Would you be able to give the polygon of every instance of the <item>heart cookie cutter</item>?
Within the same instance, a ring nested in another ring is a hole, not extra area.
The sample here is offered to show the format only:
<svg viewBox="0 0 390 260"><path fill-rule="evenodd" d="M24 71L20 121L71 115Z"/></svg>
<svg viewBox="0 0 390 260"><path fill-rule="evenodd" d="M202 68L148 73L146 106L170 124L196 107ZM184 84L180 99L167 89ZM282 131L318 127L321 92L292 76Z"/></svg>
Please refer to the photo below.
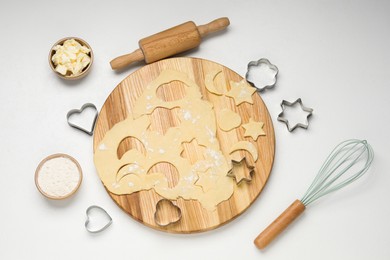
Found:
<svg viewBox="0 0 390 260"><path fill-rule="evenodd" d="M87 218L85 222L85 227L88 232L93 233L98 233L103 231L109 227L112 223L113 221L111 217L107 212L107 211L102 208L102 207L95 205L91 205L93 206L88 207L86 211L86 214ZM90 221L90 217L89 216L91 211L95 209L100 211L107 217L108 221L104 226L98 229L91 229L89 226Z"/></svg>
<svg viewBox="0 0 390 260"><path fill-rule="evenodd" d="M262 58L256 61L250 61L247 66L247 71L245 77L246 81L252 86L254 87L260 92L264 91L265 89L269 89L273 88L276 84L277 78L277 76L279 72L278 68L267 59L266 58ZM267 66L272 72L273 70L273 76L272 83L266 84L259 86L250 80L251 70L255 67L260 67L264 65Z"/></svg>
<svg viewBox="0 0 390 260"><path fill-rule="evenodd" d="M302 128L307 129L309 125L309 117L311 117L313 112L313 109L311 108L305 107L302 102L301 98L298 98L297 100L293 102L289 102L285 100L284 99L281 103L282 111L278 116L277 120L282 122L286 124L288 131L291 132L297 128L297 127L301 127ZM295 106L297 103L299 104L302 110L303 111L308 113L306 117L306 123L298 123L296 124L291 127L287 118L284 117L284 113L286 106L291 107Z"/></svg>
<svg viewBox="0 0 390 260"><path fill-rule="evenodd" d="M95 126L98 114L98 111L95 105L91 103L86 103L79 109L73 109L68 112L66 118L67 116L67 123L72 127L82 131L91 136L93 135L93 133ZM84 128L78 125L71 122L70 121L71 116L75 114L81 114L86 108L90 108L94 109L95 113L95 115L90 130Z"/></svg>

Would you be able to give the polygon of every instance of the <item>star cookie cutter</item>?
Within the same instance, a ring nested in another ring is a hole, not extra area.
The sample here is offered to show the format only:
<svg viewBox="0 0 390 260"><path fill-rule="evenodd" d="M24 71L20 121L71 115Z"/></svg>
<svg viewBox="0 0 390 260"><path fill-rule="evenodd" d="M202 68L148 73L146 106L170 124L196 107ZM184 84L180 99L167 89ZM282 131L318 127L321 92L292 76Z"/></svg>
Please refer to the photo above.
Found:
<svg viewBox="0 0 390 260"><path fill-rule="evenodd" d="M237 173L235 173L233 168L228 172L227 176L232 178L235 179L237 185L239 185L245 181L245 182L250 183L252 180L252 176L255 172L255 166L249 164L246 158L247 157L240 157L242 158L238 160L233 158L231 159L232 165L234 168L234 165L238 166L242 164L247 168L248 172L249 173L245 176L238 176Z"/></svg>
<svg viewBox="0 0 390 260"><path fill-rule="evenodd" d="M289 132L291 132L297 128L297 127L301 127L302 128L307 129L309 125L309 116L310 118L314 110L311 108L305 107L302 102L301 98L298 98L296 101L292 102L292 103L285 100L284 99L281 103L282 111L278 116L277 120L285 123ZM292 107L296 105L297 103L299 104L302 110L308 113L306 117L306 123L298 123L294 125L291 127L288 120L284 117L284 113L286 106Z"/></svg>
<svg viewBox="0 0 390 260"><path fill-rule="evenodd" d="M111 217L107 212L107 211L102 208L102 207L95 205L91 205L93 206L88 207L86 211L86 214L87 218L85 222L85 227L88 232L93 233L98 233L103 231L109 227L112 223L113 221ZM91 229L89 225L91 221L90 216L90 212L93 210L99 211L102 214L107 218L107 223L100 228L96 229Z"/></svg>
<svg viewBox="0 0 390 260"><path fill-rule="evenodd" d="M265 58L262 58L256 61L250 61L247 66L247 72L245 76L246 81L252 86L254 87L260 92L264 91L266 89L270 89L274 87L276 85L277 77L279 71L277 67L278 66L273 65L269 60ZM251 70L255 67L260 67L263 65L268 66L269 70L273 71L273 77L272 82L268 84L264 84L260 86L257 83L257 85L253 82L250 79L251 74Z"/></svg>
<svg viewBox="0 0 390 260"><path fill-rule="evenodd" d="M91 136L93 135L93 133L97 118L98 114L98 111L95 105L91 103L86 103L79 109L73 109L68 112L66 118L67 116L67 123L72 127L82 131ZM71 122L70 119L73 115L78 114L82 114L83 111L88 108L92 108L95 112L95 113L91 127L89 130L82 127L78 125Z"/></svg>

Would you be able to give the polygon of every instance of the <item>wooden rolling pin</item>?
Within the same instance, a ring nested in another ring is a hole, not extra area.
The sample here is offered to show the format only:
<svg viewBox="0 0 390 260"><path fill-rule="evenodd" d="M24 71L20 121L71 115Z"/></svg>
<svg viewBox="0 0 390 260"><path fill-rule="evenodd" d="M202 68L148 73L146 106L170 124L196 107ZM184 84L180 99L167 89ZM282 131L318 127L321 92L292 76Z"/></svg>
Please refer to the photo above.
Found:
<svg viewBox="0 0 390 260"><path fill-rule="evenodd" d="M111 67L114 70L123 68L135 62L145 60L146 63L151 63L176 54L192 49L200 45L201 41L201 38L211 33L219 31L226 28L231 23L227 17L223 17L204 25L196 26L194 22L190 21L171 28L153 35L140 40L139 45L140 48L129 54L117 57L110 62Z"/></svg>

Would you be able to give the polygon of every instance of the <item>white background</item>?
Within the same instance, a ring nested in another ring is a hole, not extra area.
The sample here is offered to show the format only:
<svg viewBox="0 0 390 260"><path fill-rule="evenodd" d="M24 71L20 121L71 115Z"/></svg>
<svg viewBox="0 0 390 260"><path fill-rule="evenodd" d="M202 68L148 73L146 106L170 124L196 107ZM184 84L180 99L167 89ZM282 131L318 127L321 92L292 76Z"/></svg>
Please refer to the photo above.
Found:
<svg viewBox="0 0 390 260"><path fill-rule="evenodd" d="M179 1L72 1L1 1L0 6L0 135L1 139L0 160L0 259L270 259L390 259L390 211L389 142L390 126L389 116L390 96L390 1L384 1ZM245 76L247 62L265 57L279 67L280 73L276 88L262 95L274 122L276 138L276 151L274 167L268 183L257 201L239 218L216 230L194 235L174 235L153 230L138 223L119 209L106 193L96 173L92 158L92 137L67 126L66 111L91 101L99 108L116 85L137 67L118 73L110 69L109 60L137 48L137 40L190 19L201 25L221 16L230 17L231 25L227 31L207 38L199 48L182 55L205 58L222 64ZM377 155L368 174L343 190L330 195L311 205L300 219L264 251L259 251L252 243L259 232L294 200L302 196L328 153L338 142L350 138L367 139ZM47 155L59 152L67 153L78 159L84 171L84 182L75 197L63 202L48 201L37 191L33 180L35 169L40 161ZM60 80L49 68L47 57L50 48L57 40L67 36L75 36L85 39L93 48L95 59L91 73L81 81L71 83ZM298 129L292 134L276 119L281 110L280 103L283 99L293 101L300 96L305 105L315 110L308 130ZM92 235L84 230L85 209L93 203L103 207L113 216L114 224L103 233Z"/></svg>

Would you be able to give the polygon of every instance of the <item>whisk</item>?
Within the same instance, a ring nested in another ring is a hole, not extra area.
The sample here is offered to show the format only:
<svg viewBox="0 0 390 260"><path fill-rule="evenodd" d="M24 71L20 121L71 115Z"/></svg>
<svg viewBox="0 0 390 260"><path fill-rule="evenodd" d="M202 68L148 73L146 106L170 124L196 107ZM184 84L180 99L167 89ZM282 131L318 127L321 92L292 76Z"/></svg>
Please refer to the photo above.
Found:
<svg viewBox="0 0 390 260"><path fill-rule="evenodd" d="M371 164L374 157L373 150L366 140L361 140L351 139L343 142L336 146L327 158L309 188L301 199L294 202L273 222L253 241L259 249L263 249L291 223L305 210L308 205L325 195L340 189L351 183L363 175L367 171Z"/></svg>

